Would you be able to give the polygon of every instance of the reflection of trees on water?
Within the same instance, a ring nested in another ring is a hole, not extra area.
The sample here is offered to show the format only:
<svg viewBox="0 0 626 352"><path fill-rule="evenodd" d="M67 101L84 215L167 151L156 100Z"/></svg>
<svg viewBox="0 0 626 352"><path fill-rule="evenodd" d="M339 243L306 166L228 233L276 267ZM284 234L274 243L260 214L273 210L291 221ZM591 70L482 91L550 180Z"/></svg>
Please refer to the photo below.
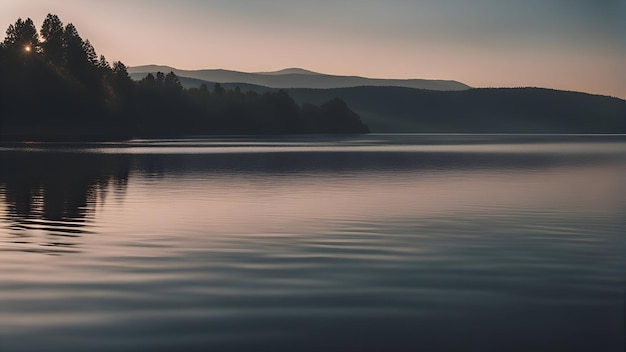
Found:
<svg viewBox="0 0 626 352"><path fill-rule="evenodd" d="M5 216L0 218L0 224L8 227L9 231L1 235L0 240L7 246L1 249L57 254L78 251L76 239L89 232L89 225L93 220L98 203L102 204L111 190L115 196L123 196L128 180L130 165L129 156L80 153L18 152L5 152L0 154L0 201L5 203Z"/></svg>

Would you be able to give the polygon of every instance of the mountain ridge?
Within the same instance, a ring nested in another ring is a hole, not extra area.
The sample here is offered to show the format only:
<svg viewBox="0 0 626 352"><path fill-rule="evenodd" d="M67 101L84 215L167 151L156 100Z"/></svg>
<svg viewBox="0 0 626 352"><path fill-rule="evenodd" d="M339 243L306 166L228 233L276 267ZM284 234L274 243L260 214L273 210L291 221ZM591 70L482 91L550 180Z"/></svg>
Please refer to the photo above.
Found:
<svg viewBox="0 0 626 352"><path fill-rule="evenodd" d="M321 75L322 73L312 71L300 68L292 67L294 68L287 68L275 71L261 72L254 72L252 73L267 75L271 75L290 74L300 74L317 75Z"/></svg>
<svg viewBox="0 0 626 352"><path fill-rule="evenodd" d="M394 86L423 89L449 91L466 90L472 88L464 83L452 80L404 79L392 79L370 78L358 76L345 76L324 74L297 68L290 68L273 72L253 73L220 69L188 70L183 70L168 66L156 65L145 65L127 68L129 73L134 76L160 72L174 72L177 76L198 79L211 82L226 83L231 83L235 82L252 84L272 88L286 89L291 88L315 88L320 89L345 88L363 86Z"/></svg>

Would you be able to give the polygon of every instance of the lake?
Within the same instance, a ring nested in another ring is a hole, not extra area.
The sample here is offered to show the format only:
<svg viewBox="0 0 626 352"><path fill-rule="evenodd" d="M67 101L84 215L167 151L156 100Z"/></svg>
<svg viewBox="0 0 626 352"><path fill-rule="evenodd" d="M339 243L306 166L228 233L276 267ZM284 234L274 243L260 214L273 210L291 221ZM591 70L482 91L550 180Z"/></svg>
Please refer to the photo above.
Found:
<svg viewBox="0 0 626 352"><path fill-rule="evenodd" d="M388 135L359 136L279 137L252 138L240 137L175 140L138 140L120 143L59 144L6 144L0 147L0 351L558 351L624 351L626 236L626 136Z"/></svg>

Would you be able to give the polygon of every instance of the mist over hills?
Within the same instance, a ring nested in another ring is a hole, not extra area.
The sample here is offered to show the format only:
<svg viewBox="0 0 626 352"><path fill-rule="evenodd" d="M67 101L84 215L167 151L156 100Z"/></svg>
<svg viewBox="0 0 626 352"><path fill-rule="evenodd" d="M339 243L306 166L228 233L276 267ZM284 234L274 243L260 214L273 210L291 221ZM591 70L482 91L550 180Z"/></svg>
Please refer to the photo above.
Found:
<svg viewBox="0 0 626 352"><path fill-rule="evenodd" d="M250 73L218 69L202 70L182 70L166 66L148 65L146 66L129 67L128 72L133 77L145 77L148 73L165 72L174 72L177 76L222 83L245 83L263 86L271 88L315 88L320 89L353 87L358 86L393 86L434 90L465 90L471 88L461 82L444 80L406 79L375 79L356 76L340 76L323 74L297 68L292 68L274 72L256 73Z"/></svg>

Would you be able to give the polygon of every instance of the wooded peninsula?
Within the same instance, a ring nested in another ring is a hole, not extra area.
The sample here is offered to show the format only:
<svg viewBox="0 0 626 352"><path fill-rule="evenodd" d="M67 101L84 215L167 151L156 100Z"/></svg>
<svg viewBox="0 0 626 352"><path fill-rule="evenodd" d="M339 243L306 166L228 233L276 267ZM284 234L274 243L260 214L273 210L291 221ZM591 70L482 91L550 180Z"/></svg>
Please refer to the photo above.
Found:
<svg viewBox="0 0 626 352"><path fill-rule="evenodd" d="M299 105L283 90L259 94L253 91L243 92L237 87L226 91L219 83L210 88L206 85L185 90L173 72L151 74L139 81L133 81L128 74L126 66L118 60L110 64L103 55L98 56L89 40L83 40L73 24L64 25L57 15L49 14L38 32L31 19L19 19L8 28L0 49L0 140L34 140L38 141L73 140L106 140L145 137L167 137L224 134L253 134L368 133L368 129L342 99L335 98L319 105L305 104Z"/></svg>

